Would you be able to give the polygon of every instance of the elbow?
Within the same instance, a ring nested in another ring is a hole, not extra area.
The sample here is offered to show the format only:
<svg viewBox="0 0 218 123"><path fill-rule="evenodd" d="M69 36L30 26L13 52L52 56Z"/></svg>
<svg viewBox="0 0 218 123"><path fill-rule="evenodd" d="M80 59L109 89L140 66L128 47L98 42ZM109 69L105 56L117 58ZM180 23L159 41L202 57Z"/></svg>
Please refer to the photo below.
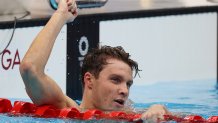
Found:
<svg viewBox="0 0 218 123"><path fill-rule="evenodd" d="M26 60L22 61L19 67L19 70L22 77L24 77L26 75L31 75L29 74L33 75L37 73L38 73L35 65L31 62L25 61Z"/></svg>

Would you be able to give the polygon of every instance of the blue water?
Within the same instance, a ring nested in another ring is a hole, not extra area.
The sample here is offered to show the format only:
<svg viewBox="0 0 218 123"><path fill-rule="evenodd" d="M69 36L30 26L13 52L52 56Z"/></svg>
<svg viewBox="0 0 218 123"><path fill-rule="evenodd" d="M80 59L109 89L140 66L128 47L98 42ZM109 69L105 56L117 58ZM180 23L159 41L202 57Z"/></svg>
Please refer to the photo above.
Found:
<svg viewBox="0 0 218 123"><path fill-rule="evenodd" d="M191 114L200 115L206 119L211 116L218 116L218 89L217 82L215 79L213 80L188 81L172 82L163 82L150 85L138 86L133 86L130 91L130 99L135 103L133 105L136 110L140 110L148 108L151 104L162 104L166 106L170 111L176 114L187 115ZM87 121L83 121L68 119L58 119L50 118L48 119L22 116L20 117L11 117L6 114L0 114L0 122L18 122L27 123L31 122L38 123L44 122L55 123L71 123L73 122L84 123L91 122L89 123L100 122L105 122L109 123L114 122L116 123L118 121L110 121L102 120L94 121L96 120ZM20 99L11 99L12 102Z"/></svg>
<svg viewBox="0 0 218 123"><path fill-rule="evenodd" d="M218 116L218 89L217 82L214 78L214 80L189 81L171 82L165 82L157 83L152 85L144 86L135 86L131 89L130 98L134 99L135 105L133 105L137 108L141 108L148 107L153 104L162 104L166 106L171 112L187 114L194 114L204 116L202 117L207 118L210 116Z"/></svg>

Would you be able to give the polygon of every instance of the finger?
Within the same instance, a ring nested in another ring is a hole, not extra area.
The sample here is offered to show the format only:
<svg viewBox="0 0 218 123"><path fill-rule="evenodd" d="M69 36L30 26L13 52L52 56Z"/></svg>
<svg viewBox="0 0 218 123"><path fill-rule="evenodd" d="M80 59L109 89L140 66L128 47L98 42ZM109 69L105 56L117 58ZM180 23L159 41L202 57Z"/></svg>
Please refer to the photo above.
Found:
<svg viewBox="0 0 218 123"><path fill-rule="evenodd" d="M75 1L73 0L68 0L67 3L68 6L74 5L75 3Z"/></svg>
<svg viewBox="0 0 218 123"><path fill-rule="evenodd" d="M71 12L73 15L77 15L77 10L78 12L77 5L75 3L71 10Z"/></svg>
<svg viewBox="0 0 218 123"><path fill-rule="evenodd" d="M74 10L72 9L76 8L76 4L75 1L69 1L71 2L67 3L68 7L68 10Z"/></svg>
<svg viewBox="0 0 218 123"><path fill-rule="evenodd" d="M162 114L157 116L158 120L164 120L164 115Z"/></svg>
<svg viewBox="0 0 218 123"><path fill-rule="evenodd" d="M142 115L142 119L146 119L147 121L147 119L158 120L163 120L164 118L164 114L166 113L162 112L158 112L160 113L154 112L148 112L150 113L146 113Z"/></svg>
<svg viewBox="0 0 218 123"><path fill-rule="evenodd" d="M73 10L74 8L74 6L72 5L70 6L68 6L68 10L69 12Z"/></svg>
<svg viewBox="0 0 218 123"><path fill-rule="evenodd" d="M142 118L141 117L142 120L147 122L150 123L150 122L155 123L159 120L159 117L156 115L149 113L147 114Z"/></svg>
<svg viewBox="0 0 218 123"><path fill-rule="evenodd" d="M73 4L71 2L66 4L69 6L72 6Z"/></svg>
<svg viewBox="0 0 218 123"><path fill-rule="evenodd" d="M151 113L147 113L147 112L143 114L141 118L144 120L146 120L150 118L151 117Z"/></svg>
<svg viewBox="0 0 218 123"><path fill-rule="evenodd" d="M67 10L70 12L73 14L73 13L77 13L77 7L71 7Z"/></svg>

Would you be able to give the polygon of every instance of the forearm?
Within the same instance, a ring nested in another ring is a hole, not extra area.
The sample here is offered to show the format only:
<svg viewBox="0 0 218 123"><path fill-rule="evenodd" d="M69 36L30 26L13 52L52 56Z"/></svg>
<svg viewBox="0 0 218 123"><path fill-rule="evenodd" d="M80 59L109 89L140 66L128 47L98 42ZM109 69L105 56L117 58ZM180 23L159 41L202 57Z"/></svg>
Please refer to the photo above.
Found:
<svg viewBox="0 0 218 123"><path fill-rule="evenodd" d="M24 58L23 57L23 62L25 62L29 63L37 68L38 71L43 72L46 64L51 53L52 48L55 42L55 40L62 27L65 23L64 14L56 12L55 12L49 21L46 25L40 32L34 40Z"/></svg>

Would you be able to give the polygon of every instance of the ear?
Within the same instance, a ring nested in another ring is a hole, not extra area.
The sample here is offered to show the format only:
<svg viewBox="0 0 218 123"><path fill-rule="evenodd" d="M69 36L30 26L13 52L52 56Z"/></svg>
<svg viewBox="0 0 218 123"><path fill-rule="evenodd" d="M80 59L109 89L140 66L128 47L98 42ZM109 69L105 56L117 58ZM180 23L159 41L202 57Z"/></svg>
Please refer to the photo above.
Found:
<svg viewBox="0 0 218 123"><path fill-rule="evenodd" d="M87 88L88 86L88 89L92 89L93 85L93 76L90 72L86 72L84 76L84 83Z"/></svg>

